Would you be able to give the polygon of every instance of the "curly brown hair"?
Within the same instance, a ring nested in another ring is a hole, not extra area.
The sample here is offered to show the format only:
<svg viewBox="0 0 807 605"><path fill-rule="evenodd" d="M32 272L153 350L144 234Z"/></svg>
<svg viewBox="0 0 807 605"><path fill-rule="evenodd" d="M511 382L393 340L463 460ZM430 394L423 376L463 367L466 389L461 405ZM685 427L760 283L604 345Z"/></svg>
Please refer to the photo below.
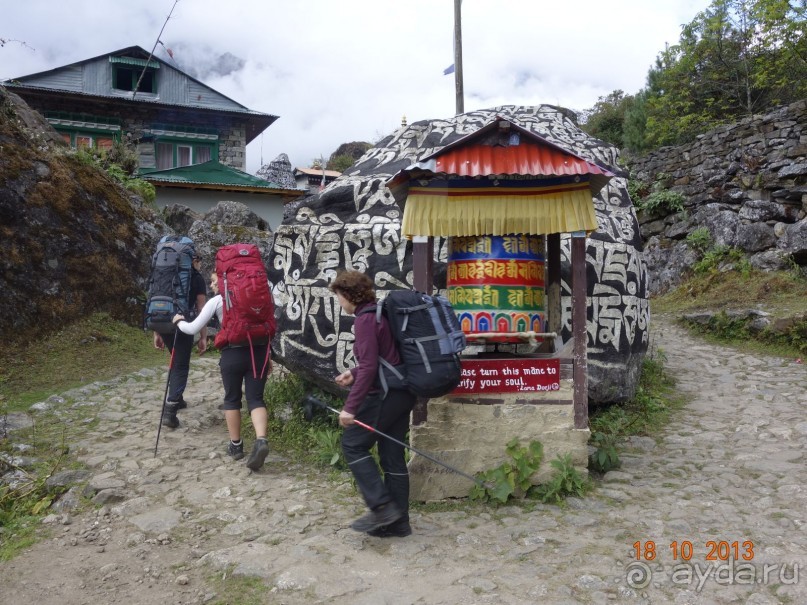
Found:
<svg viewBox="0 0 807 605"><path fill-rule="evenodd" d="M336 294L342 294L351 304L358 305L367 302L371 302L375 300L375 296L374 285L372 279L363 273L356 271L343 271L338 274L330 284L329 289Z"/></svg>

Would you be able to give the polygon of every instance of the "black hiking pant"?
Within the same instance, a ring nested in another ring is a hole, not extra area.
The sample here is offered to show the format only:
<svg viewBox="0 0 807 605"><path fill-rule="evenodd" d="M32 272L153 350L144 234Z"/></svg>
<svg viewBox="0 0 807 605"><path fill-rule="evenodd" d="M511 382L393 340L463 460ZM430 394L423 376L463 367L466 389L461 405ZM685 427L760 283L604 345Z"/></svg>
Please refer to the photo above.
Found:
<svg viewBox="0 0 807 605"><path fill-rule="evenodd" d="M240 410L242 406L242 387L249 411L258 408L265 407L264 396L264 391L269 371L267 357L269 344L258 344L253 346L251 351L250 346L227 347L222 350L219 365L225 393L222 409L227 410Z"/></svg>
<svg viewBox="0 0 807 605"><path fill-rule="evenodd" d="M404 514L403 518L408 520L409 490L409 479L404 447L355 424L345 428L342 437L342 449L358 487L366 503L371 510L393 501ZM404 442L409 428L410 413L416 402L415 396L408 391L391 389L383 400L381 393L368 395L354 418ZM383 480L370 450L377 441L380 463L384 475Z"/></svg>
<svg viewBox="0 0 807 605"><path fill-rule="evenodd" d="M169 380L168 403L177 403L183 398L183 394L186 387L189 373L190 361L192 351L194 343L194 336L178 331L165 334L161 334L162 339L169 352L173 353L173 360Z"/></svg>

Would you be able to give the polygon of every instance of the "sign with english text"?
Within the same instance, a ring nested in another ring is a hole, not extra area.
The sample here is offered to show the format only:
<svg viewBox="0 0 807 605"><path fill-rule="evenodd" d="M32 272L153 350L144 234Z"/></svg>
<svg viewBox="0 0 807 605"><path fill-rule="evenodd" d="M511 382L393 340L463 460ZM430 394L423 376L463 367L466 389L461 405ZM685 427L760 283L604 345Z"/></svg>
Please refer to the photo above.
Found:
<svg viewBox="0 0 807 605"><path fill-rule="evenodd" d="M510 359L462 359L462 378L460 384L452 393L453 395L466 393L545 392L560 390L560 359L512 358Z"/></svg>

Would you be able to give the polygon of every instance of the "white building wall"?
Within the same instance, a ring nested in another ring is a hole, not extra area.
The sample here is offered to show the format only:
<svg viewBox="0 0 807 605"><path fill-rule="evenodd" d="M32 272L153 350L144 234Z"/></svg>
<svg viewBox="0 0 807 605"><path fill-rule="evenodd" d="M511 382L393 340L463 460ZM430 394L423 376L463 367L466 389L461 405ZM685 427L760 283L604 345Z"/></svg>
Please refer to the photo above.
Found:
<svg viewBox="0 0 807 605"><path fill-rule="evenodd" d="M227 192L199 189L193 190L170 187L157 187L156 205L161 209L172 204L181 204L198 213L203 214L209 211L220 201L234 201L243 203L268 223L270 230L274 232L283 220L283 197L278 195L235 192Z"/></svg>

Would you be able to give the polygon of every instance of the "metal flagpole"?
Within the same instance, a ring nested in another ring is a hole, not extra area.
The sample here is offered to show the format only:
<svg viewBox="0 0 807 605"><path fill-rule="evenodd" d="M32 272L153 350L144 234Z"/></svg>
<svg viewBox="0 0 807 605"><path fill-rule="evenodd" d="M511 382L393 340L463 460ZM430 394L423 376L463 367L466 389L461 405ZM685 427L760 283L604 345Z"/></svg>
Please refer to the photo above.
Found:
<svg viewBox="0 0 807 605"><path fill-rule="evenodd" d="M134 99L139 89L140 84L147 69L149 62L154 54L157 45L160 41L161 36L179 0L175 0L173 5L163 25L146 62L136 84L131 98Z"/></svg>

